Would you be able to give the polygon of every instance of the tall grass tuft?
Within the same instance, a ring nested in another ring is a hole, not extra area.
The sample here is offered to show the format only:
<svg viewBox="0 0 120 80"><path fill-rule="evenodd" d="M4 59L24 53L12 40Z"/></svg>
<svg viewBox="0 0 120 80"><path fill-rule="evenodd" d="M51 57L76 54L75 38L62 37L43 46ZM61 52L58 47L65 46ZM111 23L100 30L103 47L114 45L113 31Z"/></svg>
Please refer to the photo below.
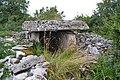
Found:
<svg viewBox="0 0 120 80"><path fill-rule="evenodd" d="M44 54L46 58L51 64L51 66L50 66L48 71L49 75L48 76L48 80L67 80L71 77L74 77L78 80L80 80L79 69L80 64L76 64L74 61L74 63L70 61L72 56L74 56L75 52L76 51L67 50L63 52L59 52L59 51L56 53L52 55L53 54L46 53Z"/></svg>

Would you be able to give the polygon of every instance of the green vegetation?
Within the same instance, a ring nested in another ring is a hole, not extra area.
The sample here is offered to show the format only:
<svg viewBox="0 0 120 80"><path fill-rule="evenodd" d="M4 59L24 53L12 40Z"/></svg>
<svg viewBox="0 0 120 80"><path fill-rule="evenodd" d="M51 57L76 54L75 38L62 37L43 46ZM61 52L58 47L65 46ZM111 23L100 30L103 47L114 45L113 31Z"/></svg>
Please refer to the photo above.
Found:
<svg viewBox="0 0 120 80"><path fill-rule="evenodd" d="M95 72L88 76L91 76L92 80L119 80L120 78L120 70L119 72L120 64L119 58L120 52L119 54L120 46L120 35L119 37L120 33L120 0L103 0L103 1L97 4L97 6L98 6L96 10L95 10L93 15L89 17L90 16L85 16L81 15L76 17L77 20L81 20L81 19L86 21L90 27L90 30L89 31L99 34L109 39L112 39L113 41L113 43L115 47L113 50L108 53L110 55L106 56L101 56L99 59L97 64L90 69L94 71ZM111 56L112 56L112 58L108 58Z"/></svg>
<svg viewBox="0 0 120 80"><path fill-rule="evenodd" d="M0 69L3 68L4 64L5 63L0 62Z"/></svg>
<svg viewBox="0 0 120 80"><path fill-rule="evenodd" d="M23 21L29 19L29 15L27 14L27 10L29 2L25 0L18 0L20 1L12 0L0 0L0 30L3 31L19 31L22 29L20 27Z"/></svg>
<svg viewBox="0 0 120 80"><path fill-rule="evenodd" d="M34 39L33 42L33 46L32 50L35 55L39 56L44 53L44 49L42 45L38 42L37 43Z"/></svg>
<svg viewBox="0 0 120 80"><path fill-rule="evenodd" d="M113 56L113 59L111 59L105 56L101 56L99 59L97 64L95 64L97 65L91 68L91 69L95 72L91 74L93 80L119 80L120 78L120 74L119 69L120 71L120 62L115 62L114 59L115 56Z"/></svg>
<svg viewBox="0 0 120 80"><path fill-rule="evenodd" d="M77 20L82 20L86 22L90 28L89 32L93 32L101 35L109 39L113 40L113 43L115 47L114 50L110 51L107 56L102 56L98 59L98 63L95 65L90 67L90 69L92 72L91 74L87 74L83 77L88 78L85 76L89 76L89 79L94 80L120 80L120 35L120 0L103 0L103 1L97 4L97 8L94 12L92 16L77 15L75 18ZM27 13L27 9L29 4L29 2L25 0L0 0L0 36L5 37L3 36L8 36L16 31L21 31L21 27L20 27L25 20L39 20L37 19L45 20L49 20L54 19L59 20L64 18L63 12L59 12L56 7L57 6L48 8L48 7L40 9L41 10L36 10L33 17L31 16ZM51 65L48 71L49 71L48 80L64 80L68 79L69 75L74 76L76 80L80 80L81 78L80 79L81 74L78 73L80 73L79 70L80 65L82 62L79 56L75 56L75 52L70 50L71 51L57 52L53 55L46 53L44 54L47 60L51 62ZM11 48L11 46L4 46L4 45L6 42L0 42L0 59L4 58L9 55L14 55L14 53L7 49ZM34 46L32 54L38 55L38 56L42 54L44 49L43 48L41 45L36 42L34 42ZM5 77L9 76L9 74L8 70L5 70L3 75L2 80L4 80ZM4 67L3 66L3 63L0 63L0 68ZM14 45L14 43L7 42ZM111 54L112 58L108 58L110 57Z"/></svg>
<svg viewBox="0 0 120 80"><path fill-rule="evenodd" d="M7 49L9 49L13 46L4 46L6 42L2 42L2 44L0 41L0 59L2 59L6 57L7 56L11 55L15 55L15 53L10 50ZM9 43L8 42L6 43L11 45L12 41L11 43Z"/></svg>
<svg viewBox="0 0 120 80"><path fill-rule="evenodd" d="M63 52L57 52L56 54L52 55L48 53L44 54L46 58L51 64L51 66L49 68L48 73L49 71L48 80L67 80L71 75L75 77L75 78L79 78L76 80L80 80L80 74L78 74L79 72L79 67L80 63L75 62L73 63L71 58L75 56L75 51L67 50Z"/></svg>
<svg viewBox="0 0 120 80"><path fill-rule="evenodd" d="M0 31L0 35L1 37L10 36L10 35L16 33L13 31Z"/></svg>
<svg viewBox="0 0 120 80"><path fill-rule="evenodd" d="M40 20L55 20L53 19L58 20L63 19L64 15L62 14L65 12L61 11L63 12L58 12L56 5L55 7L53 7L47 8L49 7L44 8L44 7L38 11L37 9L36 12L34 14L35 19Z"/></svg>
<svg viewBox="0 0 120 80"><path fill-rule="evenodd" d="M10 71L9 73L8 69L5 69L3 73L3 75L0 80L4 80L8 77L10 77Z"/></svg>
<svg viewBox="0 0 120 80"><path fill-rule="evenodd" d="M65 12L58 12L56 5L55 7L49 7L51 8L46 7L46 10L44 7L38 11L37 9L36 12L35 12L33 17L27 13L27 10L29 5L29 1L25 0L17 0L19 1L13 0L0 0L0 31L21 31L21 27L22 23L26 20L39 20L37 19L43 20L48 19L46 20L53 19L62 19L64 17L63 13ZM4 36L4 35L5 34L1 35Z"/></svg>

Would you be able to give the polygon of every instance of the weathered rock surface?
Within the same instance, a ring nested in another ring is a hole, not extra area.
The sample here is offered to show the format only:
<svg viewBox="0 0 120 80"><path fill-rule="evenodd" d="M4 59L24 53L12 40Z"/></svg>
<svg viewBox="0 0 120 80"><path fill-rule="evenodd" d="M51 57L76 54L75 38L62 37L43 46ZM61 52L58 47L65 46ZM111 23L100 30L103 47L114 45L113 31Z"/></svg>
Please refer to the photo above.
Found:
<svg viewBox="0 0 120 80"><path fill-rule="evenodd" d="M86 22L75 20L40 20L36 21L25 21L22 26L23 31L24 30L31 31L49 31L64 30L77 30L75 29L86 30L90 28L88 27L87 24L84 23Z"/></svg>
<svg viewBox="0 0 120 80"><path fill-rule="evenodd" d="M11 48L14 50L24 50L29 48L26 48L20 45L17 45Z"/></svg>
<svg viewBox="0 0 120 80"><path fill-rule="evenodd" d="M27 77L27 73L22 73L20 74L19 74L13 77L13 80L23 80Z"/></svg>
<svg viewBox="0 0 120 80"><path fill-rule="evenodd" d="M88 53L91 54L96 55L100 54L100 53L96 47L92 47L91 45L88 45L87 48Z"/></svg>
<svg viewBox="0 0 120 80"><path fill-rule="evenodd" d="M112 47L111 43L113 42L110 40L108 40L101 36L93 33L76 33L77 39L77 43L79 50L87 50L87 53L95 54L104 53L106 49L111 49Z"/></svg>
<svg viewBox="0 0 120 80"><path fill-rule="evenodd" d="M17 39L28 39L30 37L28 36L29 32L27 31L23 31L21 32L17 32L11 36L14 38Z"/></svg>
<svg viewBox="0 0 120 80"><path fill-rule="evenodd" d="M9 42L14 41L13 38L7 38L7 36L4 40L4 38L0 38L0 42L2 41L3 44L4 42L3 47L4 45L7 49L3 51L5 51L5 52L9 54L9 52L17 53L15 54L11 54L2 59L0 59L0 63L1 63L5 64L2 66L4 67L0 69L0 80L1 80L1 79L3 75L5 70L8 70L9 73L6 73L10 75L10 77L6 77L6 79L2 79L3 80L47 80L46 75L47 77L47 69L49 68L45 67L49 65L49 62L46 62L45 57L42 55L38 57L39 56L31 55L27 55L21 51L20 50L22 49L20 49L17 51L12 49L8 49L9 48L12 48L12 43L10 46ZM20 47L28 48L32 46L33 46L33 44L27 43L24 44L26 45L17 45ZM9 51L6 51L7 50Z"/></svg>
<svg viewBox="0 0 120 80"><path fill-rule="evenodd" d="M5 80L47 80L46 75L47 77L47 73L48 65L51 63L47 62L46 61L43 55L39 56L40 57L32 55L27 55L29 56L23 57L22 58L19 63L16 64L15 62L17 59L18 58L13 58L9 56L8 56L4 59L2 59L4 64L4 68L0 69L0 78L2 77L4 70L4 69L8 69L11 73L10 74L11 76L6 78Z"/></svg>
<svg viewBox="0 0 120 80"><path fill-rule="evenodd" d="M30 55L26 57L22 57L24 58L20 61L20 63L12 65L11 67L11 71L14 73L18 73L19 72L27 69L30 68L38 63L43 62L44 62L43 58L42 60L41 57L33 56L34 55Z"/></svg>
<svg viewBox="0 0 120 80"><path fill-rule="evenodd" d="M0 78L1 78L3 74L4 68L0 69Z"/></svg>
<svg viewBox="0 0 120 80"><path fill-rule="evenodd" d="M22 57L26 55L26 54L21 51L16 51L16 58L19 59L21 58L22 55Z"/></svg>
<svg viewBox="0 0 120 80"><path fill-rule="evenodd" d="M34 69L31 69L31 72L35 77L40 76L46 76L47 74L46 70L48 69L46 68L38 68Z"/></svg>
<svg viewBox="0 0 120 80"><path fill-rule="evenodd" d="M9 38L4 39L7 41L13 41L14 43L14 39L11 37Z"/></svg>

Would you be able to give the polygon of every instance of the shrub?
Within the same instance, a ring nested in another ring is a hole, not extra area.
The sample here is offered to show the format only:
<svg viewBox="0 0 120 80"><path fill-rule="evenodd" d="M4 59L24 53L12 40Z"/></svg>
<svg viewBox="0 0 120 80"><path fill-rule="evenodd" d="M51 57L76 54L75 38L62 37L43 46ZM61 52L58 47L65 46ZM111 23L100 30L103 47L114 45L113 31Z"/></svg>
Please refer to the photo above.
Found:
<svg viewBox="0 0 120 80"><path fill-rule="evenodd" d="M112 58L111 58L107 56L102 56L99 58L97 63L96 66L90 68L95 72L91 74L93 80L119 80L120 78L120 60L118 63L117 59L115 55L116 55L116 53L112 53Z"/></svg>

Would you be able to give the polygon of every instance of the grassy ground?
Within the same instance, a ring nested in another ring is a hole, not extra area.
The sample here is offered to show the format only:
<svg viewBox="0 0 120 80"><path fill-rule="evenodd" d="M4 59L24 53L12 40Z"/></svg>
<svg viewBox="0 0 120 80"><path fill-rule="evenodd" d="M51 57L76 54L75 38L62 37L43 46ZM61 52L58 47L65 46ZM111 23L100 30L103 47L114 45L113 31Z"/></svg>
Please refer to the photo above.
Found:
<svg viewBox="0 0 120 80"><path fill-rule="evenodd" d="M50 62L51 62L51 65L48 71L49 71L48 80L68 80L68 78L73 77L76 79L74 80L79 80L83 79L79 76L81 76L80 73L80 69L79 71L80 65L81 65L89 61L93 61L97 60L97 58L92 56L83 56L79 53L80 54L76 54L76 51L67 50L61 53L59 53L59 52L54 55L51 55L47 53L45 55L46 59Z"/></svg>
<svg viewBox="0 0 120 80"><path fill-rule="evenodd" d="M0 31L0 37L10 36L12 34L16 32L12 31Z"/></svg>

